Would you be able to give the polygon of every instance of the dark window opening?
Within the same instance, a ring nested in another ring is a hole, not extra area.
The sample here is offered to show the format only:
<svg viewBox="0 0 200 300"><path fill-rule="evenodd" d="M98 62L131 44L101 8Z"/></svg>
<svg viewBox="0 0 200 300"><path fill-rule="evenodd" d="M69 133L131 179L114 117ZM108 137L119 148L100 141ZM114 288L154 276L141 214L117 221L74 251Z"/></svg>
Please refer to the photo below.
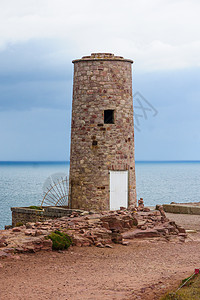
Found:
<svg viewBox="0 0 200 300"><path fill-rule="evenodd" d="M104 110L104 124L114 124L114 110Z"/></svg>
<svg viewBox="0 0 200 300"><path fill-rule="evenodd" d="M96 188L99 189L104 190L105 188L105 186L100 186Z"/></svg>
<svg viewBox="0 0 200 300"><path fill-rule="evenodd" d="M97 141L93 140L92 142L92 146L97 146Z"/></svg>

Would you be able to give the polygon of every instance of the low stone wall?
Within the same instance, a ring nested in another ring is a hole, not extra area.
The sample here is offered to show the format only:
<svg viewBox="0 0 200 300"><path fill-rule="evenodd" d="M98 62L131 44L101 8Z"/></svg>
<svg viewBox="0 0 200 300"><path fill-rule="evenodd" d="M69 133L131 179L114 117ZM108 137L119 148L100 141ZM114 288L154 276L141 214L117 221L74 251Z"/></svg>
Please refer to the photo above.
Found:
<svg viewBox="0 0 200 300"><path fill-rule="evenodd" d="M200 215L200 206L191 206L187 205L171 204L165 204L164 203L163 208L165 212L181 214L187 214Z"/></svg>
<svg viewBox="0 0 200 300"><path fill-rule="evenodd" d="M55 219L60 218L64 216L69 216L73 213L78 213L82 212L81 210L62 208L64 207L43 207L43 210L29 209L31 208L25 207L13 207L11 208L12 214L12 226L15 227L17 223L20 223L25 224L29 222L39 222L44 221L50 219Z"/></svg>

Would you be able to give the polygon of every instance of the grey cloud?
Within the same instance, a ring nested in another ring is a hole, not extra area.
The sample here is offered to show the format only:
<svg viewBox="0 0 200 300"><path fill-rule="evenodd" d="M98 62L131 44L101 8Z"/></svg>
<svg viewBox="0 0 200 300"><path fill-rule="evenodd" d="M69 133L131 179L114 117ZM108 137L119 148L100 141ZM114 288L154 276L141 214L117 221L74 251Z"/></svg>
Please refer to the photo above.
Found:
<svg viewBox="0 0 200 300"><path fill-rule="evenodd" d="M0 63L1 67L0 72L0 110L22 110L31 109L37 107L68 108L70 107L71 99L72 75L73 67L71 62L71 58L67 58L67 52L65 58L59 58L59 50L50 41L36 42L30 41L27 43L14 45L5 51L0 53Z"/></svg>

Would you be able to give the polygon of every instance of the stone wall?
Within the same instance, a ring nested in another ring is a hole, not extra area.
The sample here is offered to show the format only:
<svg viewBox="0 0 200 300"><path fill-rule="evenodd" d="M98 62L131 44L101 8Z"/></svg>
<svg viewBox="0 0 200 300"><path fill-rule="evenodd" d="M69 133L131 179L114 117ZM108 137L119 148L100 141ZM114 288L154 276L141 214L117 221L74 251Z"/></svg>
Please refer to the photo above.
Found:
<svg viewBox="0 0 200 300"><path fill-rule="evenodd" d="M164 211L170 213L185 214L200 215L200 206L185 205L175 204L163 204Z"/></svg>
<svg viewBox="0 0 200 300"><path fill-rule="evenodd" d="M12 209L11 207L12 215L12 226L15 227L17 223L20 223L25 224L29 222L39 222L44 221L50 219L55 219L60 218L64 216L69 216L74 212L83 212L79 210L68 209L60 207L44 207L42 211L40 210L31 209L27 207L13 207Z"/></svg>
<svg viewBox="0 0 200 300"><path fill-rule="evenodd" d="M102 54L96 53L78 60L73 61L74 65L73 99L72 110L71 141L70 168L70 191L71 207L89 210L110 210L109 170L121 171L128 170L129 174L128 193L128 205L136 205L136 188L135 175L134 142L133 109L132 86L132 65L133 61L111 54ZM104 110L114 110L114 124L105 124L104 119Z"/></svg>

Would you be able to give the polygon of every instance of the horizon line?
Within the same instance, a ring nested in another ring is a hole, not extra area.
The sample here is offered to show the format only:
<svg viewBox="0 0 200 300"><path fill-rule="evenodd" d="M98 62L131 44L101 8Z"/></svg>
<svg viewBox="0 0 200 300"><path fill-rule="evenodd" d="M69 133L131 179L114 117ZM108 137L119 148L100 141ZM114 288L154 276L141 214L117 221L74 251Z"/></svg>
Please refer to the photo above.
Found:
<svg viewBox="0 0 200 300"><path fill-rule="evenodd" d="M42 160L28 160L24 161L18 160L14 161L10 160L12 161L0 161L0 165L2 163L70 163L70 160L63 160L59 161L55 160L46 160L48 161ZM149 163L170 162L200 162L200 160L135 160L136 163Z"/></svg>

